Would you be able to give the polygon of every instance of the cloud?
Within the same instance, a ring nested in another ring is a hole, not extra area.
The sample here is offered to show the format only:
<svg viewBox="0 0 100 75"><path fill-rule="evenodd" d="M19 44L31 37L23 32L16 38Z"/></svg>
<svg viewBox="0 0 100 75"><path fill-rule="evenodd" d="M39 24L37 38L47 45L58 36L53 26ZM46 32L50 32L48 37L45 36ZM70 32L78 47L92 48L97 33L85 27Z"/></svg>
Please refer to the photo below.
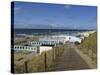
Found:
<svg viewBox="0 0 100 75"><path fill-rule="evenodd" d="M14 7L14 13L16 14L20 12L21 12L21 8L17 7Z"/></svg>
<svg viewBox="0 0 100 75"><path fill-rule="evenodd" d="M15 11L21 9L18 7L14 7L14 9Z"/></svg>
<svg viewBox="0 0 100 75"><path fill-rule="evenodd" d="M64 5L65 8L69 9L71 6L72 5Z"/></svg>

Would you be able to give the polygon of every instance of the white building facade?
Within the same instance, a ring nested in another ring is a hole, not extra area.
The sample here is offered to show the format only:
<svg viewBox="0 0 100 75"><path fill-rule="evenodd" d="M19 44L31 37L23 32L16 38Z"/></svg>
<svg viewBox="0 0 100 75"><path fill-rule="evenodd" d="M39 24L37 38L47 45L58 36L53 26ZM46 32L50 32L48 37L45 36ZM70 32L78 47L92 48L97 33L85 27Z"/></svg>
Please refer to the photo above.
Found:
<svg viewBox="0 0 100 75"><path fill-rule="evenodd" d="M26 46L14 45L14 49L12 50L19 51L33 51L37 52L37 47L33 46Z"/></svg>

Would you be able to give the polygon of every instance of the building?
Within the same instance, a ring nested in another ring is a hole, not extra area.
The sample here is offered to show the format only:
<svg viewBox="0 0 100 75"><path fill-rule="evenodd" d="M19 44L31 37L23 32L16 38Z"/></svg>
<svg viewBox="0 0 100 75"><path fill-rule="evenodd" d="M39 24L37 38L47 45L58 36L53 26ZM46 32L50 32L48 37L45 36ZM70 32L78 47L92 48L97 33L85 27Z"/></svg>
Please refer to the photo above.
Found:
<svg viewBox="0 0 100 75"><path fill-rule="evenodd" d="M68 40L68 42L77 43L75 42L80 43L82 42L82 39L74 36L67 36Z"/></svg>
<svg viewBox="0 0 100 75"><path fill-rule="evenodd" d="M43 52L48 51L54 49L50 46L41 46L39 47L40 51L39 54L41 54Z"/></svg>
<svg viewBox="0 0 100 75"><path fill-rule="evenodd" d="M15 45L14 48L11 49L17 52L20 51L25 51L34 53L36 55L37 54L41 54L42 52L52 50L52 47L50 46L25 46Z"/></svg>
<svg viewBox="0 0 100 75"><path fill-rule="evenodd" d="M66 39L67 36L65 35L53 35L51 36L45 36L41 38L39 38L39 41L48 41L48 42L52 41L58 44L62 44L60 43L65 44L67 40Z"/></svg>
<svg viewBox="0 0 100 75"><path fill-rule="evenodd" d="M37 52L37 47L35 46L24 46L18 45L14 45L14 46L13 50L18 51L31 51L34 52L32 51Z"/></svg>
<svg viewBox="0 0 100 75"><path fill-rule="evenodd" d="M30 42L30 45L35 46L54 46L58 44L60 42L51 40L45 40L47 41L43 40L45 41L34 41Z"/></svg>
<svg viewBox="0 0 100 75"><path fill-rule="evenodd" d="M89 37L89 35L94 33L95 32L97 31L87 31L85 32L80 32L76 35L83 37L86 37L84 38Z"/></svg>

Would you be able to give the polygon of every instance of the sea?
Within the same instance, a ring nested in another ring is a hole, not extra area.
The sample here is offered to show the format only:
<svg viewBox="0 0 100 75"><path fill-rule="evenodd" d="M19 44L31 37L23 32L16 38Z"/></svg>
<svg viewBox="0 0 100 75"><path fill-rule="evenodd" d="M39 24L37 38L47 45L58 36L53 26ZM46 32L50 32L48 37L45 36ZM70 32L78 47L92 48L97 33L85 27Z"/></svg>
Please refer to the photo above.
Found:
<svg viewBox="0 0 100 75"><path fill-rule="evenodd" d="M90 30L86 30L72 29L14 29L15 36L16 35L20 35L18 34L23 35L61 35L59 34L63 35L61 34L68 35L75 35L79 32L89 31Z"/></svg>

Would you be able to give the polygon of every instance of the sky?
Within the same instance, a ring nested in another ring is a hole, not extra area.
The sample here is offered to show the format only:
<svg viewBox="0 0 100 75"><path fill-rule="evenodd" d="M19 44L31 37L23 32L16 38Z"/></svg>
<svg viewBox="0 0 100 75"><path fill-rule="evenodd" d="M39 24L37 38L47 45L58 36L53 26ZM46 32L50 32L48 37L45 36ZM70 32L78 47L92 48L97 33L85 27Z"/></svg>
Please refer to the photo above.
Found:
<svg viewBox="0 0 100 75"><path fill-rule="evenodd" d="M97 23L97 7L95 6L84 6L76 5L60 4L54 4L42 3L20 2L14 2L14 27L17 28L34 28L38 27L37 28L41 27L41 26L45 28L45 26L55 28L59 27L57 28L73 29L96 29Z"/></svg>

